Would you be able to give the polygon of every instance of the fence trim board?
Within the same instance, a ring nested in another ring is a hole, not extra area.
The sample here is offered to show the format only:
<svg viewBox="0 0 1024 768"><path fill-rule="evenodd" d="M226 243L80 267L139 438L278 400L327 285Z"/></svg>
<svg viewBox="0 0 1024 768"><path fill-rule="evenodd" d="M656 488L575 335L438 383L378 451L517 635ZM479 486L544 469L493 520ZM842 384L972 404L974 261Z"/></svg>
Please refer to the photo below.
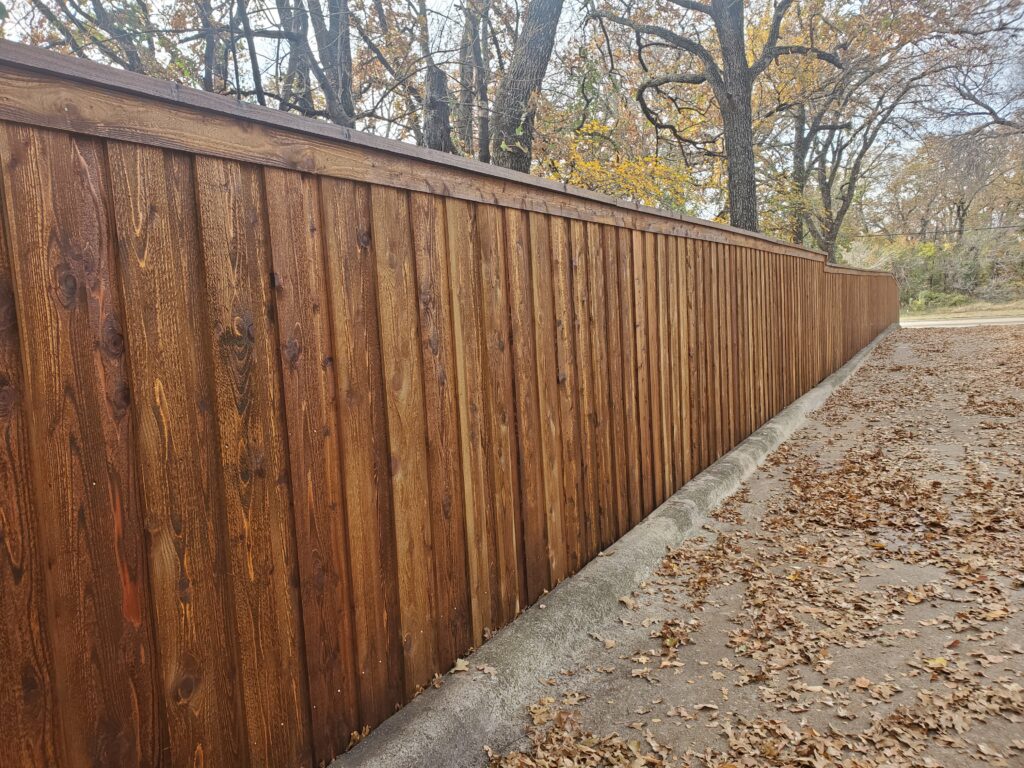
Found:
<svg viewBox="0 0 1024 768"><path fill-rule="evenodd" d="M775 251L823 262L825 254L758 233L661 210L459 156L380 137L123 70L0 39L0 76L7 80L0 102L0 119L161 146L237 160L446 195L475 202L489 202L623 226L642 226L671 234L738 244L768 243ZM202 116L204 129L198 138L188 116ZM325 156L313 157L311 152L294 150L298 143L307 150L314 147Z"/></svg>

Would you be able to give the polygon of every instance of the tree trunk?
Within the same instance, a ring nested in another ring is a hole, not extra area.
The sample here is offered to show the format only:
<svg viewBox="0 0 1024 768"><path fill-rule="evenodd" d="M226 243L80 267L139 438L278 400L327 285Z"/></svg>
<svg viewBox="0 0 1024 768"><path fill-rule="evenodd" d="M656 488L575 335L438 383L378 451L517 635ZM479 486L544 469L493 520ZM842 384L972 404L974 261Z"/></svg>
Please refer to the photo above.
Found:
<svg viewBox="0 0 1024 768"><path fill-rule="evenodd" d="M461 145L460 150L467 155L473 155L473 106L475 98L475 59L473 53L479 34L479 18L472 0L465 2L464 23L460 46L458 78L458 101L455 120L455 132Z"/></svg>
<svg viewBox="0 0 1024 768"><path fill-rule="evenodd" d="M540 89L551 56L556 32L564 0L532 0L526 12L521 32L516 42L508 67L500 83L496 97L492 126L493 133L491 159L495 165L529 173L532 159L532 146L536 105L534 101Z"/></svg>
<svg viewBox="0 0 1024 768"><path fill-rule="evenodd" d="M806 164L809 147L806 122L807 118L805 105L799 104L796 110L794 118L794 137L792 167L792 177L794 197L792 219L792 236L795 243L799 245L803 245L805 233L803 196L808 178Z"/></svg>
<svg viewBox="0 0 1024 768"><path fill-rule="evenodd" d="M447 85L447 77L443 70L431 60L426 66L423 136L424 143L427 147L451 153L456 153L456 148L452 139L450 97Z"/></svg>
<svg viewBox="0 0 1024 768"><path fill-rule="evenodd" d="M758 231L758 218L755 161L753 147L751 99L748 91L747 97L730 98L731 103L722 109L727 167L730 225L752 231Z"/></svg>
<svg viewBox="0 0 1024 768"><path fill-rule="evenodd" d="M757 232L758 223L755 164L753 146L752 107L753 78L747 60L743 0L712 0L712 15L721 47L722 67L722 82L715 89L722 119L727 166L730 221L732 226Z"/></svg>

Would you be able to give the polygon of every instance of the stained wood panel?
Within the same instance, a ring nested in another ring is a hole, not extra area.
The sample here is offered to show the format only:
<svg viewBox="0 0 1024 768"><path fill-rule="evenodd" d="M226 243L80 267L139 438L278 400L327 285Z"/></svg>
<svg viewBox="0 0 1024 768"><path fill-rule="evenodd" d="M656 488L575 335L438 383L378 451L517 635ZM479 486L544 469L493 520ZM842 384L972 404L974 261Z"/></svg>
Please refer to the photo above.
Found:
<svg viewBox="0 0 1024 768"><path fill-rule="evenodd" d="M516 534L516 525L519 515L519 474L516 439L508 281L506 263L506 240L502 210L494 206L477 206L476 246L480 268L480 289L485 355L483 366L487 374L488 389L489 439L488 446L492 480L493 516L490 530L493 538L495 591L495 627L504 625L520 611L520 538Z"/></svg>
<svg viewBox="0 0 1024 768"><path fill-rule="evenodd" d="M471 642L471 624L463 517L465 513L459 445L459 432L449 268L443 198L413 192L410 198L419 310L419 335L423 365L430 489L430 521L432 532L435 589L434 618L438 667L446 670Z"/></svg>
<svg viewBox="0 0 1024 768"><path fill-rule="evenodd" d="M405 695L411 697L418 687L426 686L437 666L431 617L433 556L429 515L429 486L422 364L416 334L418 311L408 199L407 192L373 185L371 192L373 252L376 258L377 304L381 349L388 450L396 545L401 642L404 657Z"/></svg>
<svg viewBox="0 0 1024 768"><path fill-rule="evenodd" d="M227 558L234 620L231 629L238 645L244 712L251 761L262 764L300 764L310 758L309 719L298 600L294 526L288 485L282 481L288 474L276 343L277 330L270 321L269 240L264 222L262 174L258 168L201 156L196 159L195 174L206 305L203 328L211 356L222 500L228 537Z"/></svg>
<svg viewBox="0 0 1024 768"><path fill-rule="evenodd" d="M342 486L340 429L337 412L337 389L325 271L319 188L315 177L266 168L264 176L269 241L272 261L271 285L276 316L278 353L285 421L290 427L287 439L290 484L292 493L314 757L322 761L346 748L351 733L361 727L358 708L354 621L351 598L352 582L344 492Z"/></svg>
<svg viewBox="0 0 1024 768"><path fill-rule="evenodd" d="M550 221L556 346L559 424L562 455L562 502L566 573L573 573L584 565L584 521L588 512L583 495L578 392L578 373L575 347L576 339L571 248L568 222L560 217L553 217Z"/></svg>
<svg viewBox="0 0 1024 768"><path fill-rule="evenodd" d="M11 249L18 255L12 266L29 406L27 419L33 494L46 570L46 598L56 685L74 693L57 700L67 764L83 765L155 764L161 747L148 581L146 577L142 521L135 472L123 336L123 315L114 264L114 237L110 227L109 192L102 146L97 141L10 126L4 133L0 150L3 164Z"/></svg>
<svg viewBox="0 0 1024 768"><path fill-rule="evenodd" d="M342 472L351 570L356 664L360 718L362 723L378 723L401 705L404 687L404 656L401 640L396 551L381 354L369 187L348 182L322 179L320 185L321 212L330 322L337 391L337 415L340 425Z"/></svg>
<svg viewBox="0 0 1024 768"><path fill-rule="evenodd" d="M149 578L154 609L163 712L169 735L169 761L180 766L198 761L236 763L249 761L237 640L229 622L234 613L227 576L227 546L212 372L204 325L206 288L203 278L192 157L142 145L108 144L110 178L118 244L117 255L125 308L124 338L131 361L128 370L132 416L135 422L136 462L148 541Z"/></svg>
<svg viewBox="0 0 1024 768"><path fill-rule="evenodd" d="M478 263L474 250L476 221L472 207L463 201L446 200L448 249L452 282L452 307L459 406L460 438L465 504L465 524L469 572L473 643L477 646L497 623L497 558L494 553L494 494L492 470L488 454L490 438L486 407L486 363L482 335L482 315Z"/></svg>
<svg viewBox="0 0 1024 768"><path fill-rule="evenodd" d="M182 91L174 101L134 91L135 80L104 84L75 62L75 81L36 62L26 70L0 47L0 334L0 655L14 661L0 667L0 762L13 765L316 765L340 753L365 726L376 726L462 655L608 546L690 478L856 352L895 319L897 294L889 276L823 265L820 254L694 220L672 218L384 142L337 144L330 130L306 132L291 121L253 119ZM187 117L205 128L175 139L168 121Z"/></svg>
<svg viewBox="0 0 1024 768"><path fill-rule="evenodd" d="M37 768L57 764L61 761L56 704L56 690L44 590L44 557L37 528L38 514L32 498L31 462L27 424L30 406L25 385L11 258L11 230L7 222L9 211L0 204L0 543L0 605L5 618L0 627L0 653L6 662L0 665L0 720L4 725L0 748L0 763ZM9 145L4 135L0 140L0 201L10 201L8 161Z"/></svg>
<svg viewBox="0 0 1024 768"><path fill-rule="evenodd" d="M531 212L529 219L536 360L536 376L540 417L541 453L547 550L551 587L567 575L563 507L561 425L559 410L560 399L558 391L559 379L557 359L552 260L550 231L548 217Z"/></svg>

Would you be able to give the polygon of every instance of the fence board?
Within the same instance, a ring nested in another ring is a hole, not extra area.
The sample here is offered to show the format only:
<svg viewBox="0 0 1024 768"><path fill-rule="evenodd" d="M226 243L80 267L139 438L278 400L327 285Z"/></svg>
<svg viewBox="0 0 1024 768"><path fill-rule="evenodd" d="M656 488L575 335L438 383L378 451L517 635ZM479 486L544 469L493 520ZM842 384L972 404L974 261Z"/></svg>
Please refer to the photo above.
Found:
<svg viewBox="0 0 1024 768"><path fill-rule="evenodd" d="M342 472L350 558L359 708L362 723L376 723L389 715L403 701L404 669L399 623L396 545L393 517L384 394L381 366L369 189L364 185L323 178L320 186L321 214L330 322L337 389L337 415L340 425Z"/></svg>
<svg viewBox="0 0 1024 768"><path fill-rule="evenodd" d="M273 300L277 321L277 340L285 420L290 427L287 442L295 526L312 735L316 760L323 760L345 748L352 732L361 728L358 710L354 620L350 596L352 587L341 463L335 373L322 237L319 190L315 177L266 168L264 176L272 267Z"/></svg>
<svg viewBox="0 0 1024 768"><path fill-rule="evenodd" d="M113 207L117 229L119 272L123 288L132 413L136 424L137 458L149 552L149 576L153 602L163 704L169 735L169 755L174 764L246 762L249 758L239 682L237 641L224 620L233 615L227 572L216 420L209 358L203 344L204 291L191 157L141 145L113 143L108 146Z"/></svg>
<svg viewBox="0 0 1024 768"><path fill-rule="evenodd" d="M198 219L205 283L203 334L210 349L221 493L229 544L227 548L228 572L234 613L232 629L238 645L245 721L251 760L258 763L298 763L309 759L310 740L296 582L295 545L290 494L281 479L288 475L281 411L280 379L274 342L277 334L268 319L270 263L263 205L262 177L258 168L201 156L194 161Z"/></svg>
<svg viewBox="0 0 1024 768"><path fill-rule="evenodd" d="M471 624L467 571L465 529L462 522L465 511L459 443L459 432L449 267L443 198L412 192L411 211L416 272L421 351L423 366L430 490L430 520L432 535L435 592L434 599L436 644L438 669L448 669L471 642Z"/></svg>
<svg viewBox="0 0 1024 768"><path fill-rule="evenodd" d="M0 601L6 622L0 634L0 653L4 659L18 661L0 665L0 722L4 723L4 737L0 742L0 764L42 768L60 763L53 666L48 634L43 575L43 555L36 527L37 514L31 497L31 468L26 421L28 407L22 364L8 236L7 212L1 202L11 194L4 190L5 164L0 160L0 499L4 499L0 519L0 535L4 541L0 557ZM18 617L18 621L6 621L11 614Z"/></svg>
<svg viewBox="0 0 1024 768"><path fill-rule="evenodd" d="M102 145L91 139L7 125L0 140L10 247L13 254L13 283L29 408L25 414L31 472L29 479L41 552L46 564L45 589L50 644L54 665L54 685L68 693L56 701L67 765L155 764L159 760L160 736L149 592L146 575L142 523L131 442L132 433L122 331L123 315L114 264L114 238L109 221L109 192Z"/></svg>

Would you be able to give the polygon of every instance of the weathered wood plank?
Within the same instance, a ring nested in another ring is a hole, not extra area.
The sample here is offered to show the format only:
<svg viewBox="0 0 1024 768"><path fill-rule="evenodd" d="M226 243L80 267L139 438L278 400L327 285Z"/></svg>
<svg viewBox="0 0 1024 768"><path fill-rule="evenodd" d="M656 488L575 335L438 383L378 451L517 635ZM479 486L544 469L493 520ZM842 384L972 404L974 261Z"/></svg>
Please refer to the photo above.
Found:
<svg viewBox="0 0 1024 768"><path fill-rule="evenodd" d="M31 469L26 421L27 394L25 390L5 208L0 202L0 542L0 655L6 662L0 666L0 721L4 724L0 750L0 764L38 768L60 763L53 669L43 582L43 561L31 491ZM7 197L0 179L0 201ZM4 175L0 164L0 178Z"/></svg>
<svg viewBox="0 0 1024 768"><path fill-rule="evenodd" d="M605 267L603 253L604 246L600 226L596 224L587 224L587 252L589 287L589 326L593 371L593 407L592 414L596 451L596 474L598 489L597 519L600 547L605 549L616 539L615 503L612 458L610 407L608 379L607 330L607 309L605 289Z"/></svg>
<svg viewBox="0 0 1024 768"><path fill-rule="evenodd" d="M429 484L422 366L418 341L411 329L418 329L418 303L409 211L408 192L374 185L370 189L373 250L376 264L377 300L393 513L396 547L401 640L404 659L404 688L407 699L428 683L436 668L432 601L433 561L429 508Z"/></svg>
<svg viewBox="0 0 1024 768"><path fill-rule="evenodd" d="M652 480L654 492L652 509L666 499L666 492L664 471L665 459L664 451L661 385L661 351L658 316L659 311L658 290L658 236L645 233L645 295L647 318L647 352L650 393L652 452Z"/></svg>
<svg viewBox="0 0 1024 768"><path fill-rule="evenodd" d="M477 205L476 209L477 219L477 251L479 255L486 377L488 385L489 445L494 506L491 526L496 563L496 626L502 626L512 620L520 610L520 538L517 533L520 510L519 494L520 488L516 437L508 279L506 263L506 233L501 209L491 206Z"/></svg>
<svg viewBox="0 0 1024 768"><path fill-rule="evenodd" d="M525 569L526 592L523 599L528 603L534 602L551 585L551 564L548 555L548 528L545 514L544 459L543 454L538 380L536 316L531 259L529 215L508 208L505 212L508 243L508 269L516 398L516 419L520 472L520 511Z"/></svg>
<svg viewBox="0 0 1024 768"><path fill-rule="evenodd" d="M574 305L574 329L579 391L579 415L581 438L584 540L583 552L586 560L590 560L598 553L600 546L599 516L600 504L600 483L597 470L597 460L598 446L595 428L593 376L594 372L590 328L591 301L589 272L590 266L587 229L583 222L571 221L570 226L572 281Z"/></svg>
<svg viewBox="0 0 1024 768"><path fill-rule="evenodd" d="M611 227L602 227L604 261L606 318L607 325L608 385L610 403L608 429L611 437L613 496L613 519L616 539L624 535L629 528L628 478L625 437L626 431L623 383L621 340L620 292L618 284L619 262L621 256L618 251L618 237L615 229Z"/></svg>
<svg viewBox="0 0 1024 768"><path fill-rule="evenodd" d="M584 506L582 482L583 475L580 430L579 376L576 354L576 321L573 291L572 261L569 222L560 217L553 217L550 222L556 334L556 351L560 430L562 446L562 502L566 565L567 573L576 573L585 563L583 533L585 529L584 516L589 512Z"/></svg>
<svg viewBox="0 0 1024 768"><path fill-rule="evenodd" d="M636 341L636 316L634 306L634 275L633 270L634 258L632 232L620 228L617 232L618 238L619 258L617 264L617 276L620 301L620 346L622 357L623 395L624 405L626 465L628 484L627 494L628 513L627 511L628 527L636 525L643 517L641 462L639 411L637 392Z"/></svg>
<svg viewBox="0 0 1024 768"><path fill-rule="evenodd" d="M655 502L653 458L652 422L650 399L646 273L646 238L643 232L633 231L632 236L635 354L639 431L640 439L641 517L645 517L654 508Z"/></svg>

